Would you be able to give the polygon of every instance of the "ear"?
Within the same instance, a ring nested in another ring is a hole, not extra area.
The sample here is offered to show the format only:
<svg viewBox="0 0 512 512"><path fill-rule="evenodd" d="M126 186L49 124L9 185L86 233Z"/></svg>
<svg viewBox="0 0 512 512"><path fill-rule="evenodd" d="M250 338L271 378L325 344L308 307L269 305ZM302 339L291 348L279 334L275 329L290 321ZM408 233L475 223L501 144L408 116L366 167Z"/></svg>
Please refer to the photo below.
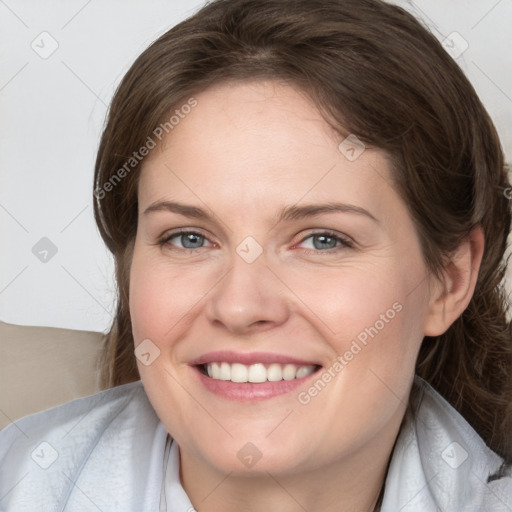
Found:
<svg viewBox="0 0 512 512"><path fill-rule="evenodd" d="M467 238L450 254L442 272L442 279L435 282L431 287L428 313L425 319L424 332L425 336L438 336L444 333L457 318L461 315L468 305L473 295L476 284L484 250L484 236L482 228L478 225L471 232Z"/></svg>

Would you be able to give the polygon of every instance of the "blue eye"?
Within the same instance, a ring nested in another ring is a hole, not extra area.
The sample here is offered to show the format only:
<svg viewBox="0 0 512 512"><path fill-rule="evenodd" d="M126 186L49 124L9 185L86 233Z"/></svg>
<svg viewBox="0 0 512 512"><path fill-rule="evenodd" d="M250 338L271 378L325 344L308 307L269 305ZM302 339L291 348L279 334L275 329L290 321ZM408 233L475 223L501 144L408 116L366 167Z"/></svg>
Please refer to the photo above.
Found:
<svg viewBox="0 0 512 512"><path fill-rule="evenodd" d="M197 249L205 247L204 243L208 242L209 246L214 245L207 241L206 237L196 232L190 231L180 231L169 236L162 240L159 244L164 245L170 243L171 245L175 245L182 249ZM177 239L178 243L171 241Z"/></svg>
<svg viewBox="0 0 512 512"><path fill-rule="evenodd" d="M320 252L335 252L342 249L353 247L353 243L348 239L340 236L332 232L325 231L311 234L302 239L300 243L305 249ZM211 243L204 235L194 231L179 231L163 238L159 243L161 246L170 245L183 250L190 250L201 249L207 247L212 247L216 244Z"/></svg>
<svg viewBox="0 0 512 512"><path fill-rule="evenodd" d="M335 234L330 232L322 232L320 233L314 233L304 238L301 242L302 245L307 241L309 241L309 247L305 248L320 251L341 249L344 247L352 247L353 245L350 241Z"/></svg>

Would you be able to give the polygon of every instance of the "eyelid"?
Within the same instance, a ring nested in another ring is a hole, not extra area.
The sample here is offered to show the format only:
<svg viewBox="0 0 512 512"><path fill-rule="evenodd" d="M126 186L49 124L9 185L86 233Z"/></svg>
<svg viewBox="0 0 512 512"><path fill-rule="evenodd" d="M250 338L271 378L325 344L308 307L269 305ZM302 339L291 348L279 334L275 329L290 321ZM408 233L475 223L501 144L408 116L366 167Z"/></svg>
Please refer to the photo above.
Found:
<svg viewBox="0 0 512 512"><path fill-rule="evenodd" d="M166 231L162 236L158 238L157 245L163 245L169 242L170 239L177 236L185 234L195 234L199 235L209 242L213 246L217 246L217 244L211 240L206 234L204 234L200 228L178 228L174 231ZM206 247L194 248L195 249L177 247L177 249L187 251L198 250Z"/></svg>
<svg viewBox="0 0 512 512"><path fill-rule="evenodd" d="M323 229L319 228L310 230L307 234L302 237L297 244L294 244L294 247L302 243L309 238L321 235L325 235L329 237L334 238L341 242L342 245L331 249L322 250L316 249L313 250L320 252L331 252L348 247L350 248L356 245L354 240L350 237L341 233L328 229Z"/></svg>
<svg viewBox="0 0 512 512"><path fill-rule="evenodd" d="M317 249L305 249L317 252L334 252L346 248L353 248L355 244L354 240L345 235L329 229L316 228L318 229L310 229L298 242L294 244L292 248L294 248L310 238L316 236L324 235L336 239L341 245L323 250ZM214 247L218 245L214 242L199 228L178 228L174 231L167 232L159 238L157 244L162 245L168 243L171 238L181 235L190 233L199 235L209 242ZM177 247L178 250L191 251L202 249L206 247L192 248L194 249Z"/></svg>

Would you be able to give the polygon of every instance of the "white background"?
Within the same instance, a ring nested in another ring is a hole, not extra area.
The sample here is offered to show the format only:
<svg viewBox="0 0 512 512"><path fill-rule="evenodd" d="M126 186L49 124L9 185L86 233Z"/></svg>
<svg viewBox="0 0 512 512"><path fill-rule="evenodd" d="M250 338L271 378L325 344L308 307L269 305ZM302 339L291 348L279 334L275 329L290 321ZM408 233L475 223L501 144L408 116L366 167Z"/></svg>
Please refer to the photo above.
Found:
<svg viewBox="0 0 512 512"><path fill-rule="evenodd" d="M92 205L92 184L95 155L107 107L116 86L133 61L151 41L202 6L203 0L152 0L147 2L120 0L80 0L54 1L0 0L0 320L23 325L39 325L103 331L108 328L114 308L113 264L94 225ZM474 85L498 128L508 160L512 160L512 0L416 0L396 2L413 12L442 40L449 36L469 46L457 60ZM33 254L32 248L44 236L57 247L57 253L44 264ZM43 54L58 44L57 49L47 58L42 58L32 47Z"/></svg>

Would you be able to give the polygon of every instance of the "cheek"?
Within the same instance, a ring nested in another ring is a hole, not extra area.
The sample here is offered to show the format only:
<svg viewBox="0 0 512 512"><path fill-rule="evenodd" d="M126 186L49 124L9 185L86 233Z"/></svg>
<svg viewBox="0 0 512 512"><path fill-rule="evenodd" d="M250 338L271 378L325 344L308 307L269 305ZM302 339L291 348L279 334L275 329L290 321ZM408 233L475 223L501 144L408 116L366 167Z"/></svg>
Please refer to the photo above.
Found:
<svg viewBox="0 0 512 512"><path fill-rule="evenodd" d="M341 404L349 404L362 416L371 416L373 411L381 411L384 418L389 404L399 405L398 397L405 397L414 374L416 357L423 338L423 320L427 310L427 284L424 278L426 271L421 262L408 264L407 272L403 272L403 265L393 260L382 261L380 266L352 266L345 271L333 272L329 278L317 276L314 287L303 275L302 282L295 278L294 290L304 305L302 312L322 335L329 346L332 362L330 367L331 375L326 377L332 392L322 393L323 397L316 401L320 411L332 407L332 415L339 415L334 409ZM306 391L305 402L312 398L319 390ZM321 383L317 388L323 390Z"/></svg>
<svg viewBox="0 0 512 512"><path fill-rule="evenodd" d="M392 265L388 263L385 268L355 271L354 266L346 274L340 273L321 294L305 284L297 292L313 312L319 316L316 320L310 314L310 320L322 334L325 341L331 346L332 362L321 377L322 382L315 381L299 391L298 401L301 405L299 412L306 416L330 418L324 425L317 428L325 436L358 440L372 436L403 409L413 379L417 354L423 337L422 320L426 306L425 291L426 283L418 284L418 277L422 275L422 265L411 265L408 273L402 272L400 265ZM339 431L333 435L329 429L332 424L340 425Z"/></svg>
<svg viewBox="0 0 512 512"><path fill-rule="evenodd" d="M427 306L425 277L426 271L422 263L408 263L406 273L400 260L396 258L382 258L377 264L352 263L340 268L314 269L307 271L290 269L282 276L287 285L300 300L299 305L301 315L306 317L321 332L338 354L350 348L351 341L357 339L364 346L370 346L370 340L387 339L386 346L382 343L375 347L379 351L385 348L391 353L388 357L394 357L393 351L409 345L409 338L420 335Z"/></svg>
<svg viewBox="0 0 512 512"><path fill-rule="evenodd" d="M158 344L176 337L176 333L182 330L182 325L187 316L200 306L214 282L211 272L182 265L178 267L167 264L160 259L136 247L131 268L130 283L130 311L135 344L146 338L154 339ZM167 348L161 345L161 349Z"/></svg>

